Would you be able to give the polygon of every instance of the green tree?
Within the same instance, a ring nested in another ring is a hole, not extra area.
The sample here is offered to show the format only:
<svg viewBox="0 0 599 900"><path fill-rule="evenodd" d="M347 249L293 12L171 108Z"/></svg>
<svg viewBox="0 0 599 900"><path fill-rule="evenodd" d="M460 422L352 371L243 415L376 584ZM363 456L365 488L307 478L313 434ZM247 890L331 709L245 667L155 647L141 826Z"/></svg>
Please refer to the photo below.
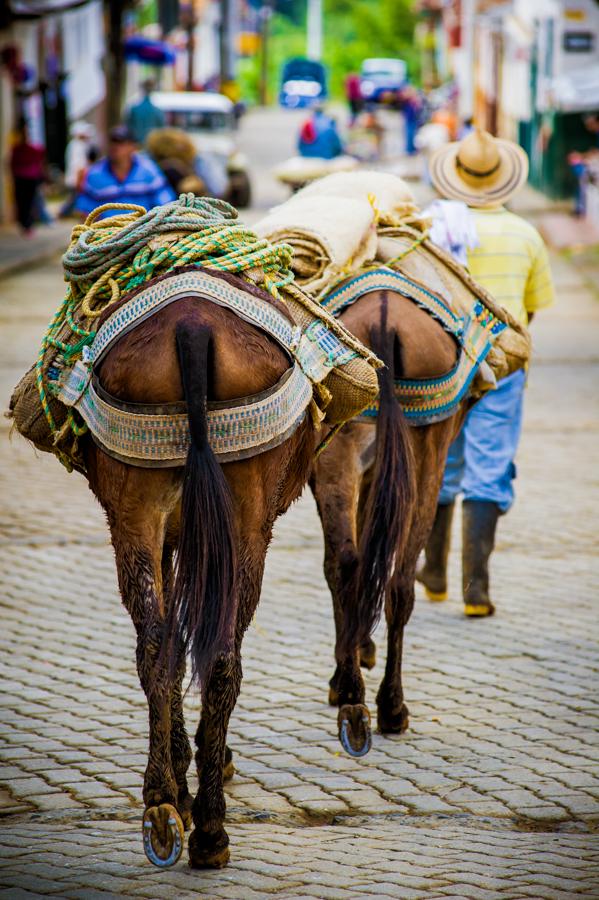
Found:
<svg viewBox="0 0 599 900"><path fill-rule="evenodd" d="M344 78L349 72L359 70L363 59L371 57L392 57L406 59L412 80L418 79L418 54L414 46L414 30L417 19L412 0L324 0L325 22L325 45L324 56L331 72L331 90L334 95L342 95Z"/></svg>
<svg viewBox="0 0 599 900"><path fill-rule="evenodd" d="M334 97L343 97L344 82L348 73L359 70L363 59L371 57L392 57L406 59L412 80L418 80L418 53L414 45L414 29L417 17L412 10L413 0L323 0L324 24L324 42L323 61L328 68L330 93ZM276 13L271 19L269 57L269 91L271 100L275 100L278 92L281 69L285 61L295 56L304 56L306 51L305 16L306 0L279 0ZM240 81L243 97L251 102L256 101L260 55L240 62Z"/></svg>

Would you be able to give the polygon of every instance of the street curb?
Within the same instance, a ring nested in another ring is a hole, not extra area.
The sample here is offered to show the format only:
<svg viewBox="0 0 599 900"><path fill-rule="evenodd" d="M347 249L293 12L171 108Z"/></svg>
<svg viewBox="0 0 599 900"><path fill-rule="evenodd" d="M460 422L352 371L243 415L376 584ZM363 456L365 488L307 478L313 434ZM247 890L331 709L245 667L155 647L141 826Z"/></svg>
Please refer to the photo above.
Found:
<svg viewBox="0 0 599 900"><path fill-rule="evenodd" d="M17 260L11 263L0 264L0 281L20 273L26 269L36 267L46 262L61 251L59 250L50 250L27 260Z"/></svg>

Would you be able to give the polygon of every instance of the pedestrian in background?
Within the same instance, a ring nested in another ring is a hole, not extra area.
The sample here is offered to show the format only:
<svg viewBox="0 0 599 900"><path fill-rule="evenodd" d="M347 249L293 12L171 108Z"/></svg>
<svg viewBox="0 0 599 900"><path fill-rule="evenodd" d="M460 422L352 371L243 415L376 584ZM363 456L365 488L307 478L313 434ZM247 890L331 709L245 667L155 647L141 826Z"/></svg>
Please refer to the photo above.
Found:
<svg viewBox="0 0 599 900"><path fill-rule="evenodd" d="M130 203L139 205L148 209L175 199L175 194L164 174L153 161L146 156L136 152L136 146L134 137L125 125L119 125L110 130L108 152L105 158L101 159L90 167L84 179L80 192L75 203L75 209L86 215L98 206L109 203ZM102 217L110 215L111 211L106 211Z"/></svg>
<svg viewBox="0 0 599 900"><path fill-rule="evenodd" d="M574 151L568 154L567 159L569 165L576 179L574 215L581 218L585 216L586 212L586 191L588 179L587 167L584 154Z"/></svg>
<svg viewBox="0 0 599 900"><path fill-rule="evenodd" d="M498 519L510 509L514 499L515 457L521 432L525 372L517 371L503 380L473 406L458 437L450 447L434 525L425 552L425 565L416 573L430 599L442 600L447 596L447 566L452 518L457 495L462 494L462 582L465 614L472 617L490 616L495 610L489 592L489 560L494 547ZM476 129L463 140L438 149L430 161L430 178L441 197L462 202L469 207L474 223L478 245L467 250L468 267L473 277L522 324L528 325L537 311L554 304L554 291L547 250L537 230L525 220L506 210L502 204L522 187L528 175L528 159L525 152L515 143L494 138L486 132Z"/></svg>
<svg viewBox="0 0 599 900"><path fill-rule="evenodd" d="M32 143L28 137L26 124L23 119L17 127L16 138L11 152L9 165L13 181L17 220L26 236L31 235L35 217L37 193L46 176L45 151L43 146Z"/></svg>
<svg viewBox="0 0 599 900"><path fill-rule="evenodd" d="M142 99L130 107L126 116L126 123L136 142L141 145L145 143L147 136L152 130L164 127L165 123L164 113L151 101L151 94L155 88L153 80L148 79L141 83Z"/></svg>
<svg viewBox="0 0 599 900"><path fill-rule="evenodd" d="M350 112L350 116L349 125L353 125L357 117L362 110L364 105L361 91L360 78L358 74L354 73L350 73L346 78L345 83L345 88L346 96Z"/></svg>
<svg viewBox="0 0 599 900"><path fill-rule="evenodd" d="M298 149L301 156L326 159L333 159L343 153L343 145L337 129L336 121L326 114L323 108L317 106L310 117L301 127L298 142Z"/></svg>
<svg viewBox="0 0 599 900"><path fill-rule="evenodd" d="M65 185L68 191L68 195L60 211L60 217L69 216L74 208L76 199L81 188L88 168L91 162L89 155L93 148L94 127L85 121L78 121L72 124L71 137L67 145L65 156Z"/></svg>
<svg viewBox="0 0 599 900"><path fill-rule="evenodd" d="M400 108L403 114L405 138L405 153L408 155L414 155L417 151L415 140L416 134L418 130L424 106L421 96L417 89L411 85L407 85L400 91L398 100Z"/></svg>

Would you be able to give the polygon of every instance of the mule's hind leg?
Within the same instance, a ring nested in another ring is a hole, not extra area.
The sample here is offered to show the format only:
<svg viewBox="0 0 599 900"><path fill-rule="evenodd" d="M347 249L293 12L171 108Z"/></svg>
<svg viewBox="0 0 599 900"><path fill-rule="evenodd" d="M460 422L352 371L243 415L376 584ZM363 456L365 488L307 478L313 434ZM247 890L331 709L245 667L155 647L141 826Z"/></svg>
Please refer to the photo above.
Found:
<svg viewBox="0 0 599 900"><path fill-rule="evenodd" d="M343 631L356 606L356 574L359 563L357 543L357 518L363 471L367 464L364 456L374 436L373 428L362 425L349 425L343 429L318 463L312 482L312 486L323 528L325 544L325 574L333 599L336 634L335 654L336 668L330 682L329 703L339 706L338 723L339 737L345 750L353 756L363 756L371 747L370 715L365 704L365 687L360 668L360 656L363 649L373 655L374 644L361 648L344 639Z"/></svg>
<svg viewBox="0 0 599 900"><path fill-rule="evenodd" d="M177 808L187 830L192 825L192 813L193 797L189 791L187 779L187 774L193 755L185 725L182 694L182 685L186 670L184 647L180 644L177 656L177 660L171 694L171 757L173 772L177 785ZM173 554L173 545L168 539L165 543L162 560L162 573L163 593L165 600L165 607L167 609L172 588L173 574L172 558Z"/></svg>
<svg viewBox="0 0 599 900"><path fill-rule="evenodd" d="M404 700L402 681L402 657L404 628L412 612L414 601L414 572L410 573L404 570L395 577L390 590L385 609L388 632L388 642L387 657L384 677L377 694L377 722L379 731L383 733L401 733L407 729L409 722L409 712Z"/></svg>
<svg viewBox="0 0 599 900"><path fill-rule="evenodd" d="M229 859L229 838L223 826L226 808L223 784L232 766L231 755L226 743L228 724L238 696L242 680L241 653L242 638L251 621L259 601L265 558L271 531L269 526L267 533L261 528L250 540L242 538L240 545L239 602L235 646L231 653L221 655L213 667L202 690L202 713L196 737L196 761L198 770L199 788L193 807L194 830L189 841L189 859L191 868L221 868Z"/></svg>
<svg viewBox="0 0 599 900"><path fill-rule="evenodd" d="M151 862L160 867L173 865L181 855L183 843L183 823L177 811L179 792L172 764L171 745L171 680L161 659L164 634L164 619L160 607L160 558L153 547L139 538L135 539L130 531L124 541L119 529L118 535L113 532L113 542L123 600L132 617L137 633L137 666L140 682L147 698L149 714L149 757L144 779L143 797L145 808L143 827L144 849Z"/></svg>
<svg viewBox="0 0 599 900"><path fill-rule="evenodd" d="M377 695L377 717L379 730L383 733L401 733L408 728L409 714L404 698L402 679L402 658L404 629L411 615L414 604L414 588L417 560L424 546L433 523L447 450L454 432L453 418L423 428L413 429L411 433L412 444L416 463L417 502L408 538L394 575L385 608L388 632L387 641L388 645L385 673Z"/></svg>
<svg viewBox="0 0 599 900"><path fill-rule="evenodd" d="M149 712L149 757L144 780L143 797L147 806L163 802L177 803L177 787L171 760L171 690L166 671L159 661L163 639L163 619L160 613L156 580L154 548L132 541L130 534L125 541L113 535L113 540L120 586L124 604L129 611L137 632L137 666L140 682L148 700Z"/></svg>
<svg viewBox="0 0 599 900"><path fill-rule="evenodd" d="M363 475L360 489L360 493L358 509L358 534L362 534L367 499L372 483L373 467L371 466ZM359 661L361 667L370 670L376 665L376 644L372 637L370 636L362 640L359 650ZM372 428L373 440L372 449L374 452L374 428Z"/></svg>
<svg viewBox="0 0 599 900"><path fill-rule="evenodd" d="M179 483L177 474L165 471L155 472L129 467L113 460L94 448L90 448L88 463L90 486L104 507L110 527L122 600L131 617L137 633L136 659L139 678L147 699L149 715L149 757L144 779L143 797L146 810L144 816L144 848L149 859L158 866L172 865L179 857L182 849L183 827L177 809L178 789L171 758L171 679L162 656L165 614L162 569L166 522L178 499Z"/></svg>
<svg viewBox="0 0 599 900"><path fill-rule="evenodd" d="M242 674L240 652L236 649L228 654L222 654L216 661L207 678L207 682L202 692L202 714L196 738L197 749L196 758L198 770L199 789L192 808L194 828L189 841L189 860L191 868L219 868L225 866L229 858L229 838L223 826L226 808L223 786L227 727L240 690Z"/></svg>
<svg viewBox="0 0 599 900"><path fill-rule="evenodd" d="M335 707L350 703L364 703L364 685L356 655L348 656L339 652L339 640L343 626L344 606L352 603L355 590L355 576L359 561L357 545L357 521L362 472L360 457L360 434L347 425L339 434L317 463L311 483L323 529L325 547L324 572L332 596L336 636L336 669L329 683L329 703Z"/></svg>

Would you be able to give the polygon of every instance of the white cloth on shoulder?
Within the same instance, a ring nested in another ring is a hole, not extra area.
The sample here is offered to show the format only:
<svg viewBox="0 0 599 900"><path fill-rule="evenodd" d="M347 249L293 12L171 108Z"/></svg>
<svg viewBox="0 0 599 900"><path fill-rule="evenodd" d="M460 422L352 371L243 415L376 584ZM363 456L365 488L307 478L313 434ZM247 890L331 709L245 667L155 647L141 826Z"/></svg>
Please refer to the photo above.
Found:
<svg viewBox="0 0 599 900"><path fill-rule="evenodd" d="M480 244L477 232L474 216L466 204L461 201L436 199L422 213L423 217L432 219L432 225L430 229L430 239L438 246L453 256L461 265L468 267L467 250L476 248Z"/></svg>

